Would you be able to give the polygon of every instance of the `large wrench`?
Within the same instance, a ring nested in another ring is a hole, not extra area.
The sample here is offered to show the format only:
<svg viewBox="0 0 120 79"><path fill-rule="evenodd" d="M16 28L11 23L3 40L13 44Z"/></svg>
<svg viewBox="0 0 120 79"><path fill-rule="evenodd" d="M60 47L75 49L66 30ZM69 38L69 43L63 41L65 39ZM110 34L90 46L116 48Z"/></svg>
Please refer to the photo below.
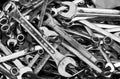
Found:
<svg viewBox="0 0 120 79"><path fill-rule="evenodd" d="M69 11L67 13L61 12L60 11L60 15L61 15L68 18L72 18L78 16L90 16L88 17L93 16L95 17L98 16L102 17L100 16L105 17L120 17L120 15L118 15L120 12L120 11L116 10L100 9L84 8L78 7L77 7L74 2L64 1L66 2L62 2L62 4L69 6Z"/></svg>
<svg viewBox="0 0 120 79"><path fill-rule="evenodd" d="M72 75L66 72L66 69L65 69L68 64L74 64L72 65L76 66L76 62L70 57L66 57L60 53L51 45L45 40L37 29L30 23L26 20L17 8L15 4L12 2L8 3L12 5L9 7L13 7L13 9L7 14L13 18L22 25L22 26L35 40L48 52L55 61L58 67L58 70L60 74L66 77L71 77Z"/></svg>

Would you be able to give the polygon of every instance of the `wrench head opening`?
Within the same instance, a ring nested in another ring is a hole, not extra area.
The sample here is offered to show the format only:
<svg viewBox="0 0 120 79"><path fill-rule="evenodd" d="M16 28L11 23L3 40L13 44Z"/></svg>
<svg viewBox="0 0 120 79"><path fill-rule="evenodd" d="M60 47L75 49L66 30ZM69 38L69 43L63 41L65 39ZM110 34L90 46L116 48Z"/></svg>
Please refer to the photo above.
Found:
<svg viewBox="0 0 120 79"><path fill-rule="evenodd" d="M17 79L22 79L22 75L27 72L32 72L32 69L29 67L25 67L21 68L19 73L20 73L17 77Z"/></svg>
<svg viewBox="0 0 120 79"><path fill-rule="evenodd" d="M16 46L18 42L16 39L11 39L13 38L9 39L7 42L7 44L9 47L12 42L13 46Z"/></svg>
<svg viewBox="0 0 120 79"><path fill-rule="evenodd" d="M107 63L105 67L105 68L110 67L110 72L114 72L115 70L114 66L110 63Z"/></svg>
<svg viewBox="0 0 120 79"><path fill-rule="evenodd" d="M77 67L77 65L75 61L75 60L70 57L66 57L59 63L58 67L58 71L60 74L61 75L65 77L72 77L73 75L67 72L66 73L66 69L67 65L71 64L76 67Z"/></svg>
<svg viewBox="0 0 120 79"><path fill-rule="evenodd" d="M67 5L69 8L68 12L60 12L61 17L62 16L70 19L71 18L74 16L77 10L77 8L75 4L72 2L66 1L61 3L64 5Z"/></svg>

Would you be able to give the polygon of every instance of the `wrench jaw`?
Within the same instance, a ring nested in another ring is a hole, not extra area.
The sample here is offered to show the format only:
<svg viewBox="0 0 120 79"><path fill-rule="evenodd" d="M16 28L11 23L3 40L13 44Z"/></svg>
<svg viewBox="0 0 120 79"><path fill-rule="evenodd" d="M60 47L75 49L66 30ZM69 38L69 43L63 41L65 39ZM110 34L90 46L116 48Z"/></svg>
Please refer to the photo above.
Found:
<svg viewBox="0 0 120 79"><path fill-rule="evenodd" d="M72 77L74 75L69 74L71 73L66 72L66 67L70 64L71 64L76 67L77 67L77 65L75 61L75 60L70 57L65 57L58 65L58 71L62 76L67 77Z"/></svg>
<svg viewBox="0 0 120 79"><path fill-rule="evenodd" d="M105 67L105 68L110 67L110 72L114 72L115 70L114 66L110 63L107 63Z"/></svg>
<svg viewBox="0 0 120 79"><path fill-rule="evenodd" d="M66 12L60 12L60 15L67 18L71 19L75 14L77 10L77 8L75 4L72 2L66 1L61 3L64 5L70 6L69 7L69 11L65 13Z"/></svg>
<svg viewBox="0 0 120 79"><path fill-rule="evenodd" d="M17 44L19 42L15 39L10 39L7 41L7 45L10 46L10 44L13 44L14 48Z"/></svg>
<svg viewBox="0 0 120 79"><path fill-rule="evenodd" d="M22 75L27 72L32 72L32 69L29 67L24 67L22 68L21 68L19 72L20 72L18 76L17 75L17 79L22 79Z"/></svg>
<svg viewBox="0 0 120 79"><path fill-rule="evenodd" d="M114 64L108 63L105 65L105 68L109 68L111 69L107 72L105 72L109 74L105 75L105 77L109 78L113 75L111 73L115 72L115 67L112 65ZM109 73L109 71L110 71L110 72Z"/></svg>

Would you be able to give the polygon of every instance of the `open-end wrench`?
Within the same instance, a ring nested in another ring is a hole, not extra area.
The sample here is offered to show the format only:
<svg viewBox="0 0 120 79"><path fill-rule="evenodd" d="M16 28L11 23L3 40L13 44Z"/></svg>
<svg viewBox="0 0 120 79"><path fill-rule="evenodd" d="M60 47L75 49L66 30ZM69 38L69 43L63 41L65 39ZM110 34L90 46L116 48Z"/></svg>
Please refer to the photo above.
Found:
<svg viewBox="0 0 120 79"><path fill-rule="evenodd" d="M68 18L72 18L76 16L103 16L106 17L104 16L109 17L120 17L120 15L118 15L120 12L120 11L116 10L100 9L84 8L78 7L75 5L75 3L67 1L61 3L68 6L69 6L69 11L67 13L61 12L60 11L60 15L61 15Z"/></svg>
<svg viewBox="0 0 120 79"><path fill-rule="evenodd" d="M58 71L63 71L58 73L60 73L60 74L66 77L71 77L72 75L67 72L66 71L66 66L69 64L74 64L72 65L76 66L76 62L70 57L66 57L59 52L50 44L44 39L40 33L31 23L27 21L17 8L15 4L12 2L11 1L8 5L10 4L12 6L9 6L13 8L12 9L8 14L10 16L15 19L18 23L20 23L25 30L40 44L50 55L54 60L56 63L58 67Z"/></svg>
<svg viewBox="0 0 120 79"><path fill-rule="evenodd" d="M58 8L52 8L53 13L54 11L54 16L55 16L61 11L66 9L68 7L64 6L62 6ZM81 2L82 4L83 0L75 0L70 3L75 3L72 5L78 5L76 4ZM75 6L72 7L75 9Z"/></svg>

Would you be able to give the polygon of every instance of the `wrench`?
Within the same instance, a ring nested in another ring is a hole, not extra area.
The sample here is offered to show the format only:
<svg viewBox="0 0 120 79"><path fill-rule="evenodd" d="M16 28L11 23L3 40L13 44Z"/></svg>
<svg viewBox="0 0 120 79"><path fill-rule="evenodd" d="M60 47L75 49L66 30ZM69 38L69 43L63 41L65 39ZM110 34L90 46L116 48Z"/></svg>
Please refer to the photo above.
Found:
<svg viewBox="0 0 120 79"><path fill-rule="evenodd" d="M0 71L1 69L0 73L1 72L5 75L10 78L13 77L11 78L16 79L15 75L11 74L10 72L11 66L5 63L2 63L0 66ZM2 57L1 54L0 57ZM7 79L8 79L8 78L7 77Z"/></svg>
<svg viewBox="0 0 120 79"><path fill-rule="evenodd" d="M78 16L101 16L105 17L103 16L110 17L120 17L120 15L118 15L120 12L120 11L116 10L100 9L93 9L91 8L87 9L89 8L85 8L77 7L75 4L75 3L67 1L61 3L68 6L69 6L69 11L67 13L61 12L60 11L60 15L61 15L68 18L72 18ZM94 13L94 14L93 15L93 13ZM114 14L114 15L113 16L113 14Z"/></svg>
<svg viewBox="0 0 120 79"><path fill-rule="evenodd" d="M66 68L66 65L68 64L74 64L72 65L76 66L76 64L74 60L75 59L70 58L72 57L67 57L67 58L59 52L50 44L45 40L37 29L30 23L26 20L17 8L15 4L12 2L11 2L7 5L12 5L9 7L13 7L13 8L9 14L8 12L8 15L15 19L18 23L20 23L25 30L40 44L51 56L55 61L55 63L56 63L58 67L58 71L60 71L60 69L62 69L62 73L61 71L60 74L66 77L71 77L72 75L65 71L67 70L62 68ZM64 65L58 65L62 63ZM67 64L65 63L67 62Z"/></svg>
<svg viewBox="0 0 120 79"><path fill-rule="evenodd" d="M107 62L107 63L105 67L110 67L111 68L110 72L114 72L115 70L114 66L110 60L107 56L105 52L103 51L101 46L98 47L98 48L103 56Z"/></svg>
<svg viewBox="0 0 120 79"><path fill-rule="evenodd" d="M68 7L62 6L59 8L52 8L53 13L54 11L54 16L55 16L62 10L64 10ZM83 0L75 0L71 2L75 4L74 5L78 5L76 4L81 2L82 4ZM72 7L75 8L74 6Z"/></svg>
<svg viewBox="0 0 120 79"><path fill-rule="evenodd" d="M42 5L40 17L40 19L38 23L38 27L39 29L42 25L45 14L47 8L48 2L48 0L44 0L43 4Z"/></svg>
<svg viewBox="0 0 120 79"><path fill-rule="evenodd" d="M41 51L37 53L28 65L30 67L32 67L38 59L44 52L44 51L41 47L41 49L37 51Z"/></svg>
<svg viewBox="0 0 120 79"><path fill-rule="evenodd" d="M37 48L36 48L30 52L28 52L28 49L23 49L25 50L18 51L9 55L2 57L0 57L0 63L1 63L14 59L21 57L26 55L31 54L41 49ZM35 45L35 47L36 47L36 46Z"/></svg>
<svg viewBox="0 0 120 79"><path fill-rule="evenodd" d="M13 60L13 62L17 67L19 69L20 73L17 77L19 79L21 79L23 74L29 71L33 72L31 71L33 70L29 67L24 67L24 66L18 59L14 59L16 60ZM13 54L12 53L12 51L7 48L7 47L3 45L1 41L0 42L0 49L7 55Z"/></svg>

